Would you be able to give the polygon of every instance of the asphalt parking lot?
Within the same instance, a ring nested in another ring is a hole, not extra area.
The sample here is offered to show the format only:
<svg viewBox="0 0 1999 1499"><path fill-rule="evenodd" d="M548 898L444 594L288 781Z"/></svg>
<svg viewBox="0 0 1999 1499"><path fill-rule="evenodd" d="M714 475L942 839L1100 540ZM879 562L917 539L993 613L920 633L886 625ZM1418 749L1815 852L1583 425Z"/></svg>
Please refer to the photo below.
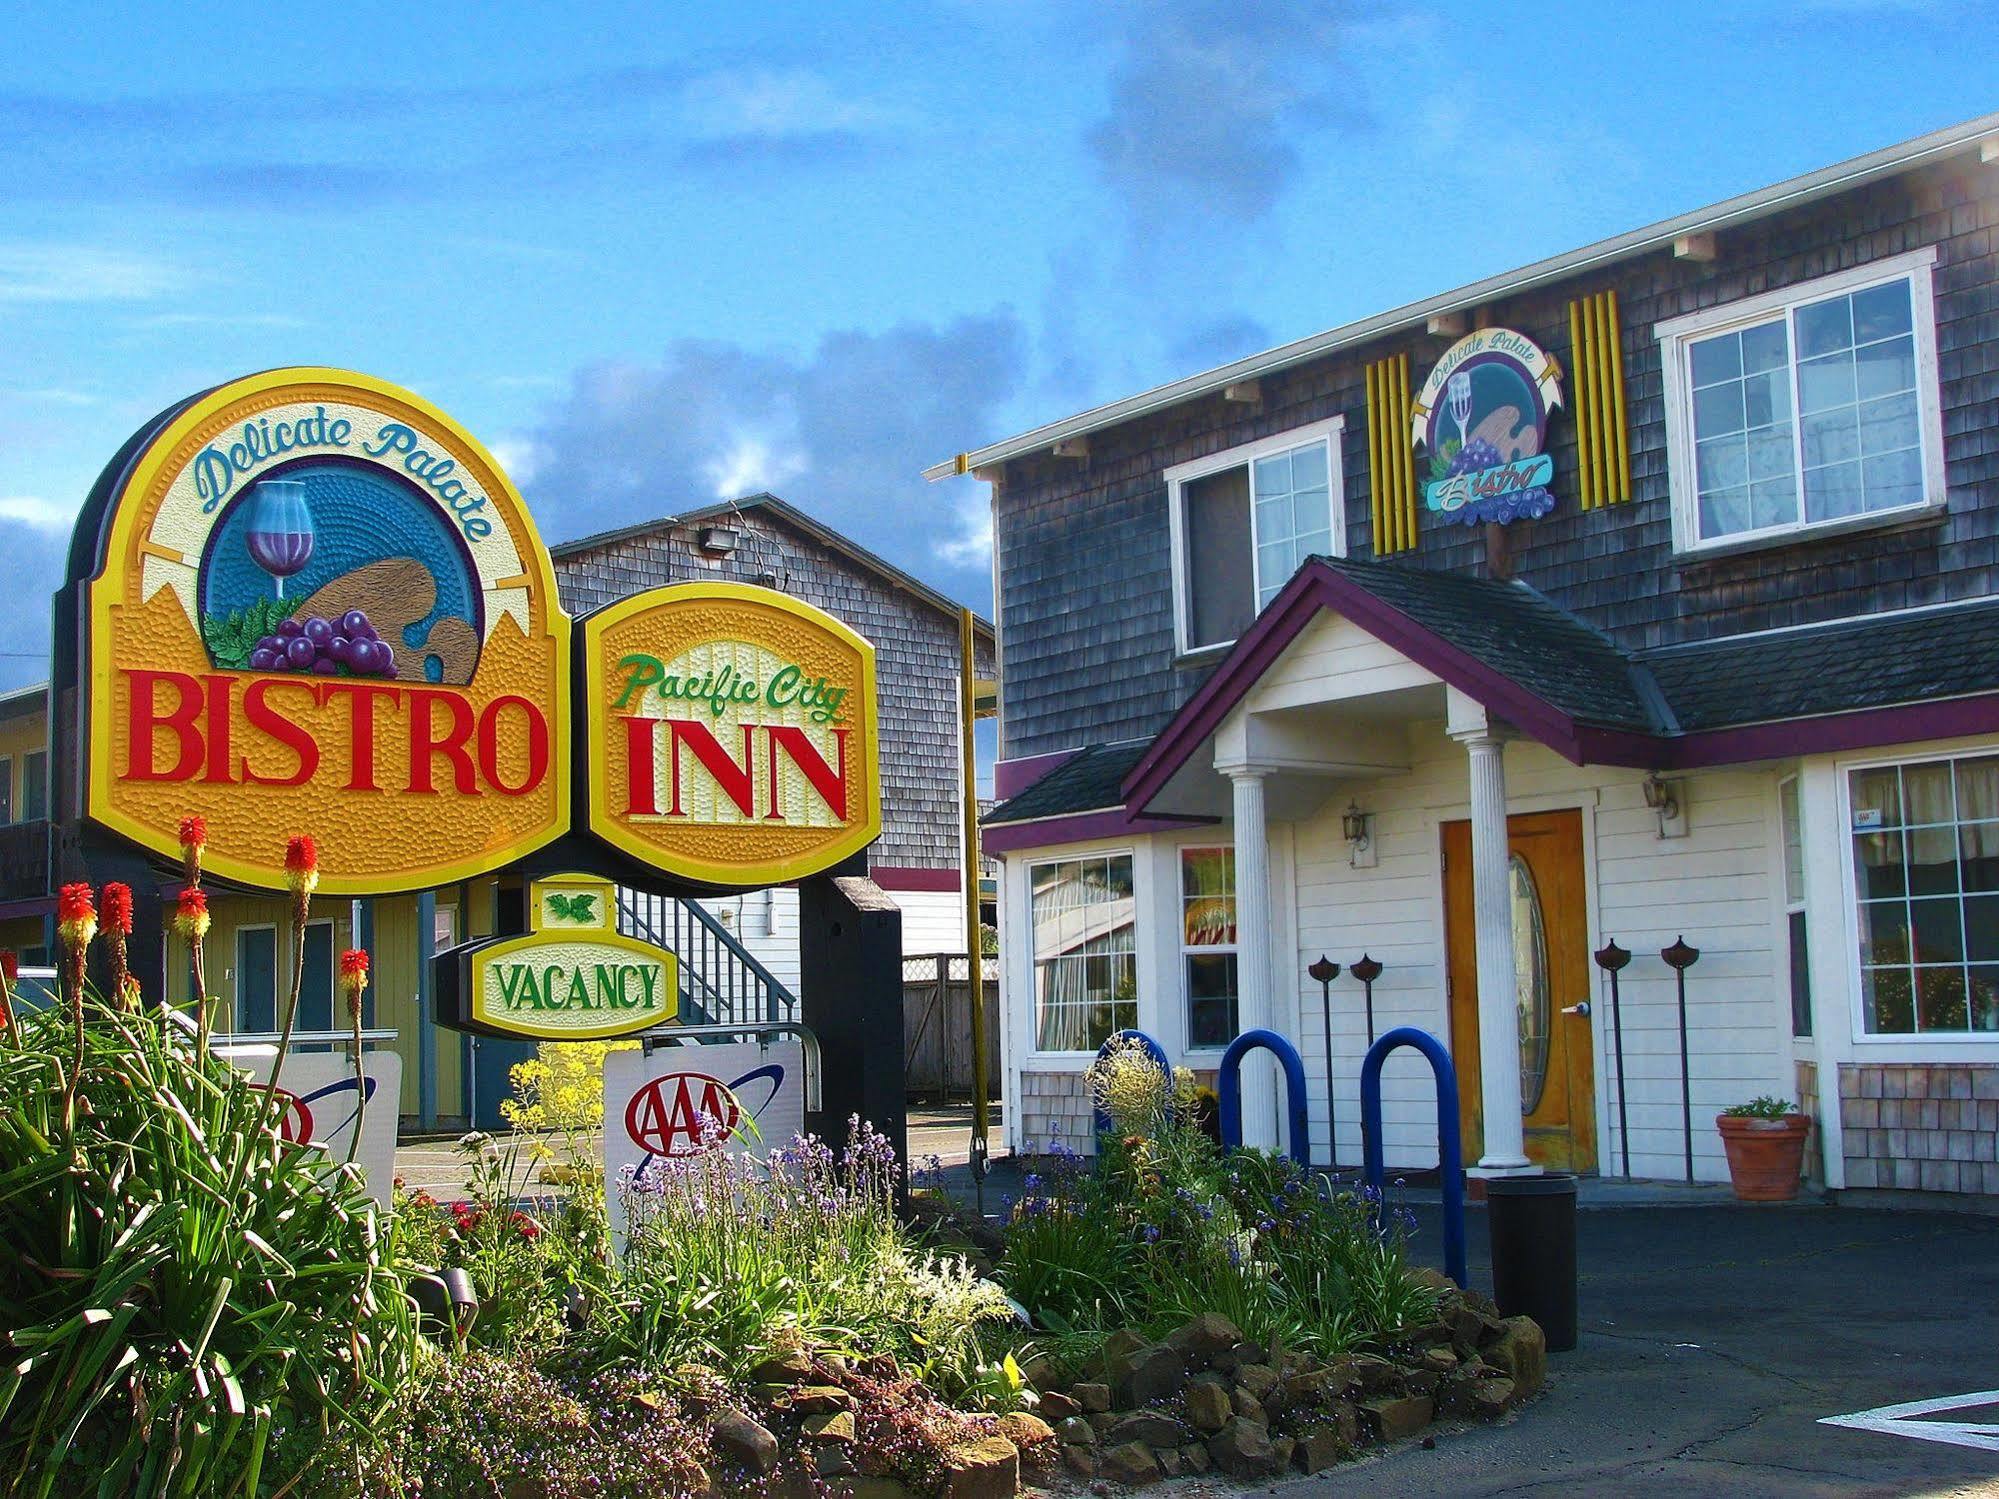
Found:
<svg viewBox="0 0 1999 1499"><path fill-rule="evenodd" d="M1933 1496L1999 1493L1999 1452L1823 1425L1821 1419L1922 1399L1999 1391L1999 1220L1965 1215L1811 1207L1754 1208L1733 1206L1595 1208L1578 1213L1581 1336L1576 1351L1552 1357L1548 1392L1503 1425L1440 1434L1434 1451L1410 1448L1281 1489L1286 1495L1500 1495ZM1470 1217L1472 1279L1489 1290L1483 1212ZM1418 1255L1435 1261L1436 1208L1418 1208L1426 1233ZM1938 1421L1999 1422L1999 1409L1935 1416Z"/></svg>

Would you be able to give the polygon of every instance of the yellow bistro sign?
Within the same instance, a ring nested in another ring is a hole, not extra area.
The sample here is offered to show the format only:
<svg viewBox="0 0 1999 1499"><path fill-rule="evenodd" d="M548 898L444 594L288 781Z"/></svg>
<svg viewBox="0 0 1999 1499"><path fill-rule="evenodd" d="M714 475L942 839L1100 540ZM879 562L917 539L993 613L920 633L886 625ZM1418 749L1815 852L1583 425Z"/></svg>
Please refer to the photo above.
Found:
<svg viewBox="0 0 1999 1499"><path fill-rule="evenodd" d="M294 367L233 381L186 403L145 434L111 494L101 524L102 550L87 589L87 813L101 824L164 856L177 855L180 818L204 815L212 871L253 886L282 887L286 835L309 831L319 843L325 893L362 896L435 887L500 868L568 831L570 812L569 621L559 608L552 565L520 497L486 449L441 411L395 385L343 370Z"/></svg>
<svg viewBox="0 0 1999 1499"><path fill-rule="evenodd" d="M690 880L729 888L793 881L837 864L874 841L881 827L874 649L868 641L828 614L772 590L719 582L662 587L607 606L581 621L590 767L590 830L629 856Z"/></svg>

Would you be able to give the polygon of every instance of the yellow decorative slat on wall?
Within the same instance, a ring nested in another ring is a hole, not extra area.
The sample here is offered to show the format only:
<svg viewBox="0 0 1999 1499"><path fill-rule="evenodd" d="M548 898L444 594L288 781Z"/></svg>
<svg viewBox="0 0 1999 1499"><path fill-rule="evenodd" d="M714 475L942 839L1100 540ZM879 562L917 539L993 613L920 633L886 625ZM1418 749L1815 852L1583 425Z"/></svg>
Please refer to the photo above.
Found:
<svg viewBox="0 0 1999 1499"><path fill-rule="evenodd" d="M1574 411L1576 421L1578 479L1581 509L1590 510L1630 498L1630 467L1621 343L1621 326L1616 291L1610 290L1571 301L1569 308Z"/></svg>
<svg viewBox="0 0 1999 1499"><path fill-rule="evenodd" d="M1416 481L1412 443L1412 397L1407 354L1388 357L1365 367L1368 427L1372 532L1376 556L1414 549L1417 543Z"/></svg>

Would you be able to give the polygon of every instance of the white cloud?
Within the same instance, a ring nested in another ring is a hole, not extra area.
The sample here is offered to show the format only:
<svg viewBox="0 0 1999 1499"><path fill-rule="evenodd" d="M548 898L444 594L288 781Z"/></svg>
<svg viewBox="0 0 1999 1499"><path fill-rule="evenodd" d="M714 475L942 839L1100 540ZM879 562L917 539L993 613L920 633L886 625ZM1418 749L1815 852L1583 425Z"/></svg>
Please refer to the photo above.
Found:
<svg viewBox="0 0 1999 1499"><path fill-rule="evenodd" d="M730 446L701 464L702 472L710 481L712 498L732 499L760 491L780 492L787 481L806 471L808 464L806 458L795 451L778 451L765 437L747 432L736 436Z"/></svg>
<svg viewBox="0 0 1999 1499"><path fill-rule="evenodd" d="M0 242L0 302L69 302L148 299L169 292L184 283L180 272L166 264L120 250L70 244Z"/></svg>
<svg viewBox="0 0 1999 1499"><path fill-rule="evenodd" d="M543 457L543 448L530 436L508 436L496 439L488 445L489 450L502 469L518 488L531 483L539 472Z"/></svg>
<svg viewBox="0 0 1999 1499"><path fill-rule="evenodd" d="M64 533L70 530L75 520L75 508L39 497L38 496L0 496L0 522L14 522L42 532Z"/></svg>
<svg viewBox="0 0 1999 1499"><path fill-rule="evenodd" d="M700 135L777 137L819 135L831 132L861 132L884 126L891 116L880 105L842 89L811 69L758 67L715 72L690 82L683 97L690 123Z"/></svg>
<svg viewBox="0 0 1999 1499"><path fill-rule="evenodd" d="M307 321L293 315L249 313L212 313L192 311L181 311L155 314L138 319L135 326L150 329L204 328L289 330L307 327Z"/></svg>
<svg viewBox="0 0 1999 1499"><path fill-rule="evenodd" d="M952 567L973 568L990 566L993 542L992 515L986 486L978 485L972 494L957 506L960 529L956 535L940 538L934 548L938 557Z"/></svg>

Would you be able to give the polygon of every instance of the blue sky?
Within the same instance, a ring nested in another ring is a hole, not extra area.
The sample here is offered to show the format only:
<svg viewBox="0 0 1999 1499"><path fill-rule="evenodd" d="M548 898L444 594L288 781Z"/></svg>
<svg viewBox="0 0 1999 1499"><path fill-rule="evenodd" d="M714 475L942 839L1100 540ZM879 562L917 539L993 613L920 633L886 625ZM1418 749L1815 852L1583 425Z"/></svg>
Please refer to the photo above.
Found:
<svg viewBox="0 0 1999 1499"><path fill-rule="evenodd" d="M1160 0L1144 5L935 0L926 4L604 5L10 6L0 21L0 590L0 686L42 676L49 591L76 504L121 439L170 400L242 372L291 363L347 364L412 387L451 411L502 454L553 540L768 487L982 609L990 603L979 483L923 484L919 469L980 441L1998 107L1999 20L1990 6L1946 0L1411 6Z"/></svg>

